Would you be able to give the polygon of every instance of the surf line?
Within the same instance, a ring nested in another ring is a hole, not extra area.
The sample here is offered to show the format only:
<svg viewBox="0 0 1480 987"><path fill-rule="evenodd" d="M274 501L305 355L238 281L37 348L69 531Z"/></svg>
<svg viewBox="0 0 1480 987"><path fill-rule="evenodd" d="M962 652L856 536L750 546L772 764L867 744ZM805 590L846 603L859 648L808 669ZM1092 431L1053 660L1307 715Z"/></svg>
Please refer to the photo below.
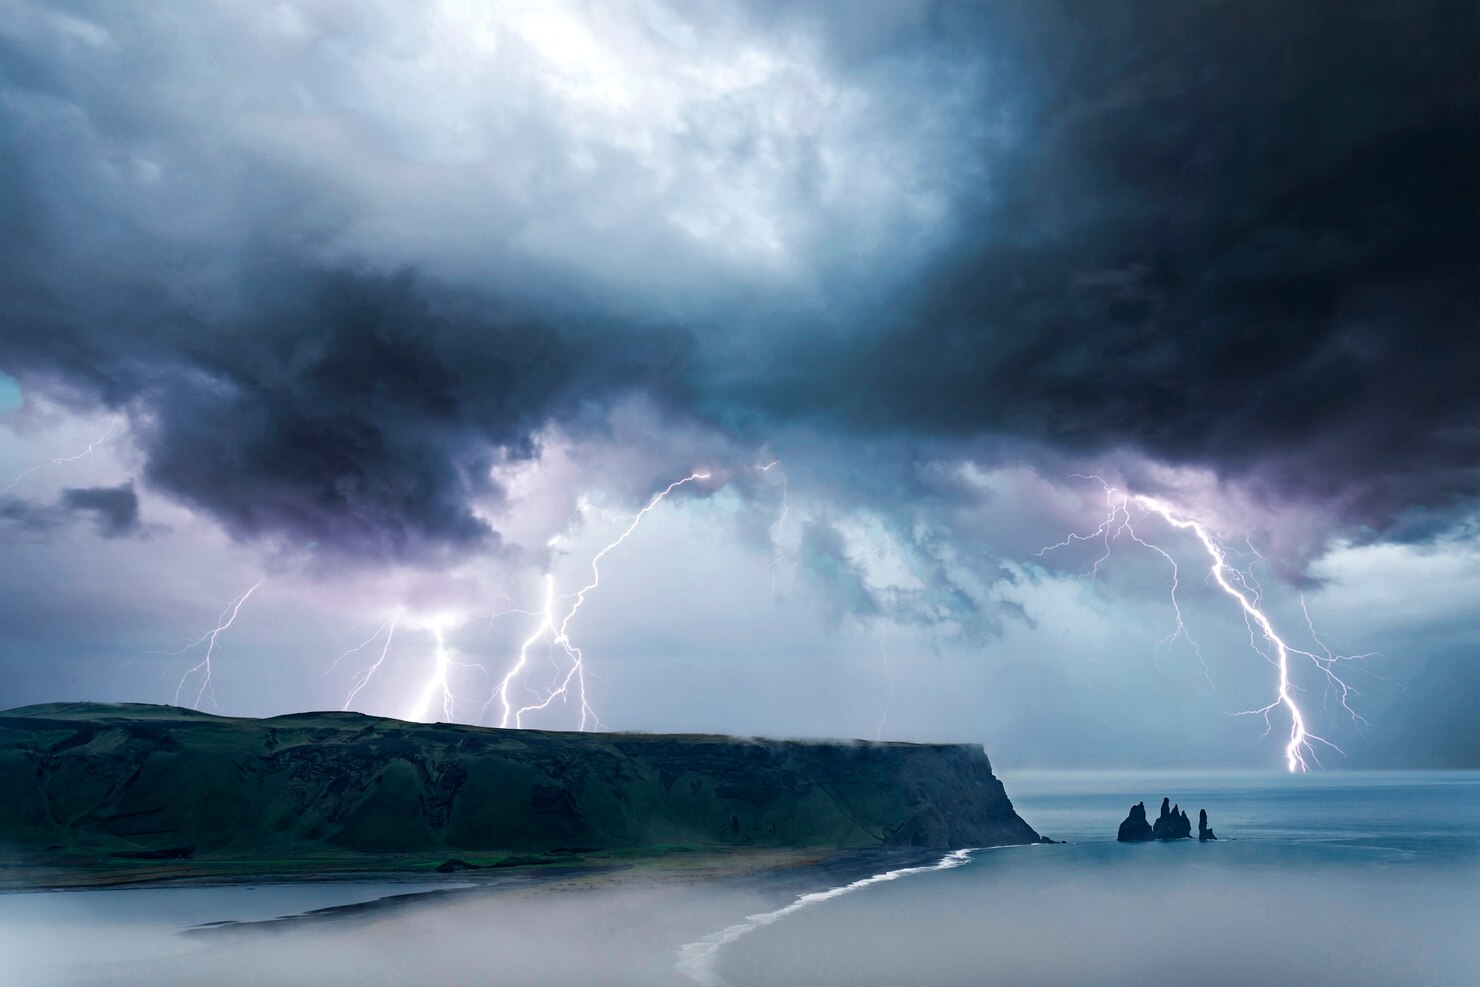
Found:
<svg viewBox="0 0 1480 987"><path fill-rule="evenodd" d="M694 942L681 946L677 952L676 970L703 987L724 987L725 982L716 969L717 957L720 950L760 927L772 924L809 906L833 899L869 886L923 873L952 869L967 864L976 850L996 848L970 848L952 851L934 864L903 868L878 874L826 890L802 895L789 905L773 911L749 916L742 922L734 924Z"/></svg>

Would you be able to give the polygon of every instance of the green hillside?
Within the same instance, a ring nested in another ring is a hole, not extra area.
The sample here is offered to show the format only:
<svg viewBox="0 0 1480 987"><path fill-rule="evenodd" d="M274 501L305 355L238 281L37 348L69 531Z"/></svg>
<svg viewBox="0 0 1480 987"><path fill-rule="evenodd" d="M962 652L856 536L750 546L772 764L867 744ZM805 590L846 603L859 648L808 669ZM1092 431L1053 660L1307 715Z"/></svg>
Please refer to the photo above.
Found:
<svg viewBox="0 0 1480 987"><path fill-rule="evenodd" d="M585 855L673 847L863 847L881 845L959 847L1036 841L1038 835L1016 815L980 746L751 740L716 736L569 733L412 723L340 712L296 714L265 719L225 718L177 708L142 705L50 704L0 712L0 864L45 863L113 869L144 867L141 858L180 857L192 862L180 872L278 871L286 867L429 867L453 857L480 865L565 860Z"/></svg>

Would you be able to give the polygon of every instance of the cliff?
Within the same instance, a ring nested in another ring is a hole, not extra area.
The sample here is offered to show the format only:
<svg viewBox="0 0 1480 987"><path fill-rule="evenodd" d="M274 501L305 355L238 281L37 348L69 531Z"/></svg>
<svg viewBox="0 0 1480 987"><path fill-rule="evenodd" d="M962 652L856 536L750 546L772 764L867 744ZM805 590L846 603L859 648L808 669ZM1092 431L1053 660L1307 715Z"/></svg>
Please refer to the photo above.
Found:
<svg viewBox="0 0 1480 987"><path fill-rule="evenodd" d="M568 733L411 723L350 713L303 713L264 719L225 718L171 707L139 705L51 704L0 712L0 859L63 856L74 862L175 859L280 861L338 854L530 861L540 856L665 846L846 848L892 845L946 848L1034 842L1040 838L1015 812L980 746L750 740L716 736Z"/></svg>

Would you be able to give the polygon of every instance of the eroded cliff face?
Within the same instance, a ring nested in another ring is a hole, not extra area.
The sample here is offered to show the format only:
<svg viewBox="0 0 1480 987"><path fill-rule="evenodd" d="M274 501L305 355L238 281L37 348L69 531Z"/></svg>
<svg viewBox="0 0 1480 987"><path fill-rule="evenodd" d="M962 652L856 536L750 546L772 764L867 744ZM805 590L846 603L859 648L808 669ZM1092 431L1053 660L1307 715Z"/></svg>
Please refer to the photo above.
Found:
<svg viewBox="0 0 1480 987"><path fill-rule="evenodd" d="M582 852L667 845L831 847L902 845L944 848L1031 843L1039 836L1016 814L980 746L773 741L690 735L582 734L409 723L348 713L299 714L262 720L224 718L168 707L58 703L0 714L0 848L119 854L151 853L188 846L204 857L303 856L326 850L382 854Z"/></svg>

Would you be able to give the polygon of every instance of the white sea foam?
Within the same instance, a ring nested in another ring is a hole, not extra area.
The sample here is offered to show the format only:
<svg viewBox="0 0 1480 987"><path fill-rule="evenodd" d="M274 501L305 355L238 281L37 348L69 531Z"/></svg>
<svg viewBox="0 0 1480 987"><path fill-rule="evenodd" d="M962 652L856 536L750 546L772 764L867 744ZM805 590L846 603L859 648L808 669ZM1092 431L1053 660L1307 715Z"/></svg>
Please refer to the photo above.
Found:
<svg viewBox="0 0 1480 987"><path fill-rule="evenodd" d="M718 972L716 966L719 951L756 929L776 922L809 906L833 899L869 886L923 873L950 869L964 865L979 848L953 850L934 864L903 868L878 874L826 890L802 895L789 905L773 911L749 916L744 920L678 949L675 969L704 987L724 987L725 982Z"/></svg>

